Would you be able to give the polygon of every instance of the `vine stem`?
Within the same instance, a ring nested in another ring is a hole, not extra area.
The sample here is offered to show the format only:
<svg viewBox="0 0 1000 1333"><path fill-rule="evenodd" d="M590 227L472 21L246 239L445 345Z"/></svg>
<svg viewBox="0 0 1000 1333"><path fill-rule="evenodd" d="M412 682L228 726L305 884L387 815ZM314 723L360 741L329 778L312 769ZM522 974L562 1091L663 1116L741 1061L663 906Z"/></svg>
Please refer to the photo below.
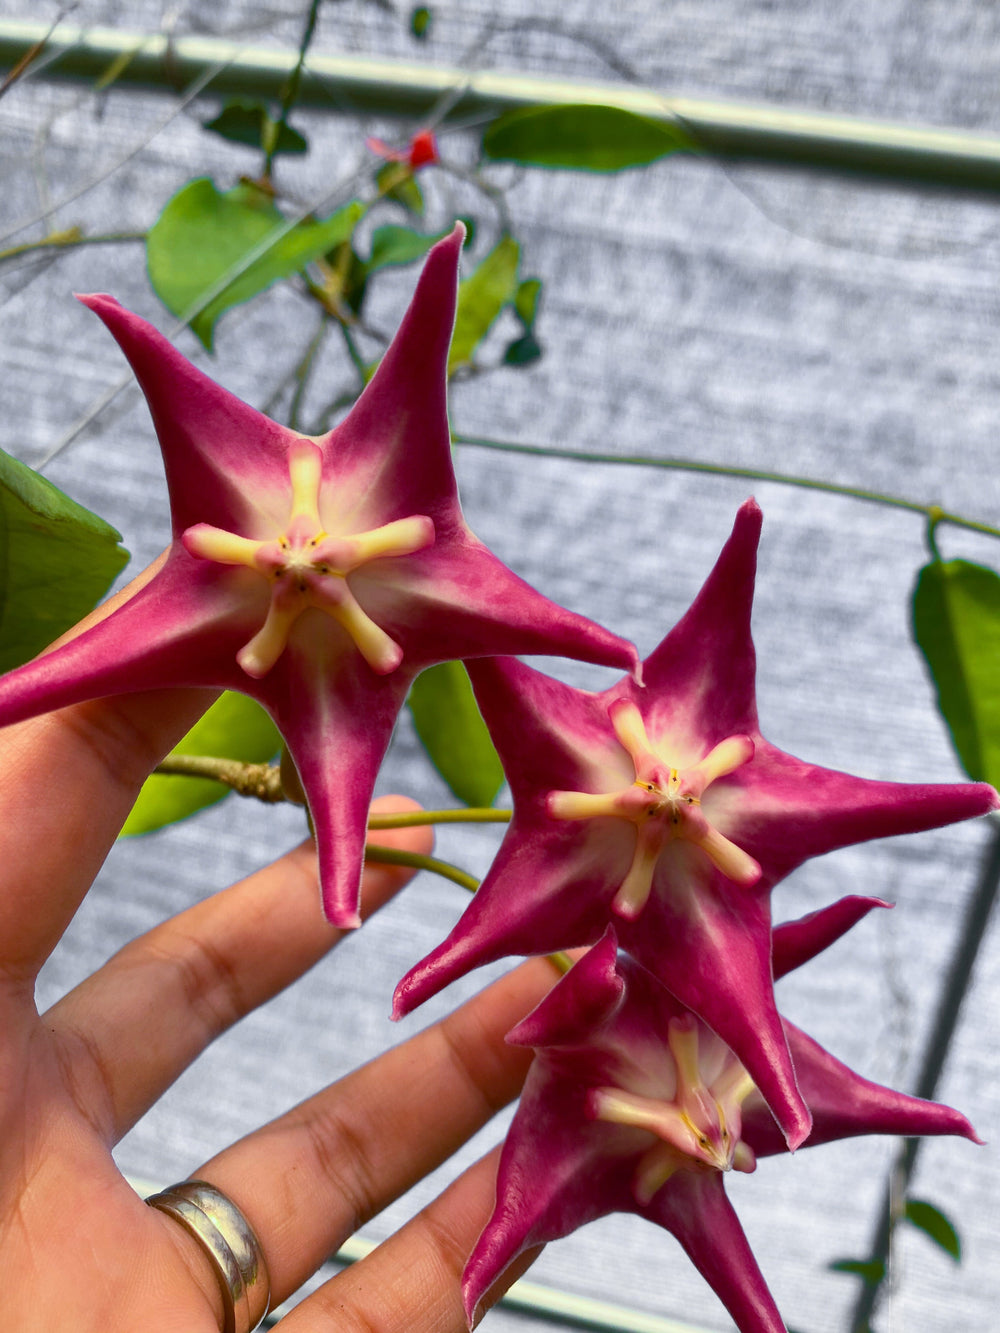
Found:
<svg viewBox="0 0 1000 1333"><path fill-rule="evenodd" d="M396 813L390 812L369 816L368 828L374 830L451 823L508 823L512 815L512 810L490 807L466 807L453 809L426 810Z"/></svg>
<svg viewBox="0 0 1000 1333"><path fill-rule="evenodd" d="M365 861L370 862L410 867L435 873L474 893L479 886L480 881L457 866L434 857L397 848L392 848L374 844L367 844L365 850Z"/></svg>
<svg viewBox="0 0 1000 1333"><path fill-rule="evenodd" d="M477 436L457 435L452 438L456 444L502 452L583 462L649 467L771 482L832 494L919 514L931 520L936 525L946 523L995 538L1000 538L1000 528L945 511L935 504L924 503L859 487L773 471L671 457L595 452L586 450L555 448L510 441L496 440Z"/></svg>
<svg viewBox="0 0 1000 1333"><path fill-rule="evenodd" d="M111 244L146 240L145 231L85 235L76 226L62 231L55 231L40 239L16 245L0 250L0 262L21 255L48 248L67 249L86 245Z"/></svg>
<svg viewBox="0 0 1000 1333"><path fill-rule="evenodd" d="M266 146L263 176L270 180L278 141L282 128L287 128L289 116L298 98L302 75L308 51L314 35L322 0L312 0L300 44L296 63L290 74L283 91L279 118L273 127L269 142Z"/></svg>
<svg viewBox="0 0 1000 1333"><path fill-rule="evenodd" d="M252 763L223 757L175 753L167 756L153 770L159 776L184 776L211 779L231 787L240 794L270 801L289 799L280 786L280 764ZM451 823L507 823L511 820L512 810L492 807L461 807L430 810L379 813L369 816L368 825L370 829L385 829ZM258 790L262 783L268 794L261 797Z"/></svg>

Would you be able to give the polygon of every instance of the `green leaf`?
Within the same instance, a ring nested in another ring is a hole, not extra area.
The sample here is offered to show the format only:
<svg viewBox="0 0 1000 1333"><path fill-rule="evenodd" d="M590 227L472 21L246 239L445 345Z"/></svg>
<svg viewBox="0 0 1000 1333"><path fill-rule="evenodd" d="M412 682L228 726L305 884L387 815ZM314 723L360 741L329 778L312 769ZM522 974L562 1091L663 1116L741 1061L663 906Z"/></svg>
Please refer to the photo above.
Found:
<svg viewBox="0 0 1000 1333"><path fill-rule="evenodd" d="M424 202L422 193L411 169L406 163L392 161L384 164L376 174L376 180L380 193L386 198L393 199L417 217L422 217L424 213Z"/></svg>
<svg viewBox="0 0 1000 1333"><path fill-rule="evenodd" d="M477 705L467 673L461 662L451 661L430 667L418 676L411 689L408 702L417 732L434 766L457 799L470 806L491 806L504 782L503 769Z"/></svg>
<svg viewBox="0 0 1000 1333"><path fill-rule="evenodd" d="M611 171L645 165L674 151L695 150L697 146L690 136L678 127L615 107L582 104L576 105L519 109L503 114L485 130L482 143L483 151L489 158L545 167Z"/></svg>
<svg viewBox="0 0 1000 1333"><path fill-rule="evenodd" d="M354 201L326 219L290 226L267 193L247 182L221 194L209 178L200 178L187 184L169 201L147 235L147 268L154 290L170 311L181 317L221 283L226 285L191 322L191 327L210 351L216 321L225 311L256 296L277 281L289 277L350 236L365 207Z"/></svg>
<svg viewBox="0 0 1000 1333"><path fill-rule="evenodd" d="M242 143L257 149L266 150L268 134L274 133L273 127L277 126L277 142L272 151L273 155L284 154L305 154L309 147L303 135L289 125L275 121L265 103L248 99L232 99L227 102L220 113L212 120L202 122L203 128L218 135L231 142Z"/></svg>
<svg viewBox="0 0 1000 1333"><path fill-rule="evenodd" d="M885 1278L885 1264L881 1261L865 1261L846 1259L829 1262L828 1267L831 1271L853 1274L861 1277L868 1286L878 1286Z"/></svg>
<svg viewBox="0 0 1000 1333"><path fill-rule="evenodd" d="M517 240L505 234L494 248L459 286L456 320L448 361L449 377L457 368L470 364L476 349L505 305L513 299L517 288L517 272L520 252Z"/></svg>
<svg viewBox="0 0 1000 1333"><path fill-rule="evenodd" d="M178 744L172 753L202 755L241 760L250 763L263 763L272 759L280 748L281 738L273 722L261 706L247 696L225 691ZM224 798L231 790L223 784L210 779L154 774L144 784L123 828L121 837L144 833L178 821Z"/></svg>
<svg viewBox="0 0 1000 1333"><path fill-rule="evenodd" d="M363 265L367 275L387 266L407 264L423 257L436 242L449 234L450 229L431 235L426 235L398 225L385 225L376 229L372 235L371 256Z"/></svg>
<svg viewBox="0 0 1000 1333"><path fill-rule="evenodd" d="M527 333L521 337L511 342L506 349L503 357L505 364L515 366L524 366L540 358L542 354L542 348L532 333Z"/></svg>
<svg viewBox="0 0 1000 1333"><path fill-rule="evenodd" d="M905 1206L905 1217L912 1225L926 1234L957 1263L961 1263L961 1239L955 1226L939 1208L924 1200L908 1199Z"/></svg>
<svg viewBox="0 0 1000 1333"><path fill-rule="evenodd" d="M996 784L1000 781L1000 578L992 569L963 560L934 561L920 570L913 598L913 623L915 638L926 660L937 691L938 706L948 726L960 760L971 778Z"/></svg>
<svg viewBox="0 0 1000 1333"><path fill-rule="evenodd" d="M537 278L529 278L520 282L515 293L513 305L518 318L524 327L525 333L532 333L543 283Z"/></svg>
<svg viewBox="0 0 1000 1333"><path fill-rule="evenodd" d="M423 39L427 37L432 23L432 12L427 6L419 6L412 9L410 16L410 32L416 39Z"/></svg>
<svg viewBox="0 0 1000 1333"><path fill-rule="evenodd" d="M72 500L28 466L0 451L0 672L8 670L30 659L92 610L128 561L128 553L120 544L120 534L107 523Z"/></svg>

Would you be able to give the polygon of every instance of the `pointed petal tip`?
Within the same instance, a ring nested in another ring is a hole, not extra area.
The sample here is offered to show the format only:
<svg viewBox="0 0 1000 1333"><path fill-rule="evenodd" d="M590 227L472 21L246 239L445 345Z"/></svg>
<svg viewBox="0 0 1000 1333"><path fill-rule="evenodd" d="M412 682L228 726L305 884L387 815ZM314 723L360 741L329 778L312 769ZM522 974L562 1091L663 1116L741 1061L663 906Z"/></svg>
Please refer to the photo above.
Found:
<svg viewBox="0 0 1000 1333"><path fill-rule="evenodd" d="M782 1113L780 1117L775 1115L784 1138L789 1152L793 1153L806 1142L812 1132L813 1126L813 1116L800 1097L797 1103L790 1104L781 1108Z"/></svg>
<svg viewBox="0 0 1000 1333"><path fill-rule="evenodd" d="M329 923L341 931L354 930L361 926L362 920L356 903L349 904L339 900L339 896L324 886L322 894L322 903L324 915Z"/></svg>
<svg viewBox="0 0 1000 1333"><path fill-rule="evenodd" d="M475 1328L483 1313L480 1308L480 1303L484 1293L480 1288L473 1277L464 1277L462 1285L462 1303L467 1325L470 1332Z"/></svg>
<svg viewBox="0 0 1000 1333"><path fill-rule="evenodd" d="M643 688L643 661L639 657L637 648L630 641L625 641L626 647L630 654L627 669L632 681L637 688Z"/></svg>
<svg viewBox="0 0 1000 1333"><path fill-rule="evenodd" d="M125 309L117 299L109 294L101 292L89 293L73 292L75 299L103 319L103 311L107 309L115 311L121 311Z"/></svg>
<svg viewBox="0 0 1000 1333"><path fill-rule="evenodd" d="M428 963L428 958L424 958L410 969L399 982L394 990L391 1017L392 1021L397 1022L406 1017L445 986L452 978L439 979L436 969Z"/></svg>
<svg viewBox="0 0 1000 1333"><path fill-rule="evenodd" d="M435 256L446 259L457 268L458 260L465 242L466 232L465 224L457 220L452 230L440 240L428 251L427 260L425 266L431 262Z"/></svg>
<svg viewBox="0 0 1000 1333"><path fill-rule="evenodd" d="M763 511L755 498L751 496L738 508L734 528L734 535L738 532L754 542L754 546L759 539L763 522Z"/></svg>
<svg viewBox="0 0 1000 1333"><path fill-rule="evenodd" d="M793 1153L806 1142L812 1131L812 1117L808 1116L804 1124L798 1125L793 1129L782 1128L789 1152Z"/></svg>
<svg viewBox="0 0 1000 1333"><path fill-rule="evenodd" d="M406 985L407 978L404 977L394 991L390 1016L391 1022L399 1022L411 1012L416 1006L409 994Z"/></svg>

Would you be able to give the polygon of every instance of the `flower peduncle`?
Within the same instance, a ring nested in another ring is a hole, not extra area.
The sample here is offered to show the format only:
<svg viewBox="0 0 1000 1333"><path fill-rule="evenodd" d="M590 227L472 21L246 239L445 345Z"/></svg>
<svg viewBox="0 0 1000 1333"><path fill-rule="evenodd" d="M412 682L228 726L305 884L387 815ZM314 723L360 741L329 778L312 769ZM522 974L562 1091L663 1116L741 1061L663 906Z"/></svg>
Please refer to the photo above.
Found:
<svg viewBox="0 0 1000 1333"><path fill-rule="evenodd" d="M205 524L193 525L182 534L183 545L192 556L223 564L245 566L264 576L271 585L271 598L262 629L236 654L239 665L250 677L259 678L271 670L286 647L293 626L303 611L311 607L324 611L344 628L367 663L379 675L393 671L402 660L402 648L366 614L348 585L347 575L370 561L408 555L434 544L434 522L423 514L397 520L371 530L334 538L324 530L319 508L323 455L316 443L301 437L290 446L288 461L292 506L285 531L275 538L258 541Z"/></svg>
<svg viewBox="0 0 1000 1333"><path fill-rule="evenodd" d="M657 860L669 842L679 837L698 846L721 873L746 888L757 882L761 873L760 864L710 824L700 809L703 793L714 781L733 772L754 757L754 743L748 735L733 735L716 744L699 762L684 769L676 768L651 740L638 707L628 698L617 698L608 705L608 715L616 737L632 761L636 779L630 787L610 793L550 791L545 804L552 819L575 820L609 815L627 819L636 825L636 844L632 863L611 904L614 911L631 920L641 913L650 895Z"/></svg>

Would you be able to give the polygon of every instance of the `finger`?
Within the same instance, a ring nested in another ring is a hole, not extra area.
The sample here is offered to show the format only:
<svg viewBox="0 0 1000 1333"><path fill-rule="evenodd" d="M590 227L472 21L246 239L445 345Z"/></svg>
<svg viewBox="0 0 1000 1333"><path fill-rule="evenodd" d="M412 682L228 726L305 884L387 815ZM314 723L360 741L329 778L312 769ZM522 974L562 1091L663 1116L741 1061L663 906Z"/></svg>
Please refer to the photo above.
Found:
<svg viewBox="0 0 1000 1333"><path fill-rule="evenodd" d="M269 866L223 892L215 894L135 940L51 1009L45 1019L61 1049L64 1065L110 1143L116 1142L213 1039L311 968L345 933L330 926L322 914L314 843L307 841ZM373 865L364 869L362 915L370 915L411 878L413 871L405 866ZM433 830L425 827L378 831L380 843L426 854L433 844ZM396 795L373 802L374 811L418 810L411 799Z"/></svg>
<svg viewBox="0 0 1000 1333"><path fill-rule="evenodd" d="M196 1173L227 1193L245 1213L265 1249L276 1303L286 1299L359 1227L452 1154L519 1091L531 1059L530 1051L504 1043L504 1034L537 1004L558 977L547 960L532 958L440 1022L393 1049L217 1156Z"/></svg>
<svg viewBox="0 0 1000 1333"><path fill-rule="evenodd" d="M461 1175L441 1196L370 1254L330 1280L284 1318L289 1332L335 1330L339 1333L466 1333L468 1326L461 1297L461 1278L468 1257L494 1206L498 1148ZM537 1248L516 1260L488 1292L481 1308L489 1308L541 1252Z"/></svg>
<svg viewBox="0 0 1000 1333"><path fill-rule="evenodd" d="M215 697L215 691L185 689L150 692L75 705L1 730L0 739L0 807L5 812L0 831L0 863L4 868L3 890L0 894L0 976L29 991L38 971L58 941L103 862L150 770L190 727ZM157 568L156 563L69 633L69 637L107 615L145 585Z"/></svg>

